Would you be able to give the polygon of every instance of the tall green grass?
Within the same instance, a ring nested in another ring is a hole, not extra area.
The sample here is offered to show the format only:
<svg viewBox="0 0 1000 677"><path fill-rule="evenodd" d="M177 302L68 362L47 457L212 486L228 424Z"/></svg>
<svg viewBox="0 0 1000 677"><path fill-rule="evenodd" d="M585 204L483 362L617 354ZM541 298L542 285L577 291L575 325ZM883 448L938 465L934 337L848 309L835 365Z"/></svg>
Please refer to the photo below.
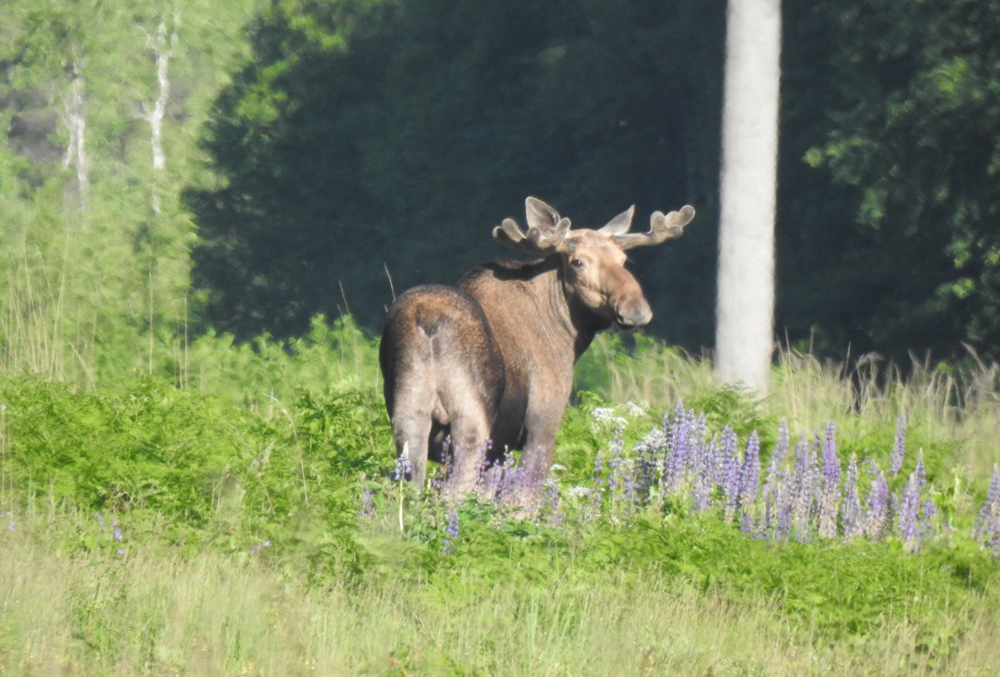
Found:
<svg viewBox="0 0 1000 677"><path fill-rule="evenodd" d="M419 674L549 675L760 674L990 675L1000 664L1000 629L989 598L940 600L936 631L891 610L872 610L872 631L835 642L811 617L788 616L778 597L749 593L735 599L732 594L653 568L639 570L618 566L593 573L556 563L560 575L533 580L515 573L492 579L471 560L415 577L398 561L383 575L310 586L287 575L280 557L155 554L133 551L122 557L75 556L52 548L52 537L33 531L53 526L29 522L0 537L0 666L5 674L392 675Z"/></svg>
<svg viewBox="0 0 1000 677"><path fill-rule="evenodd" d="M589 415L596 405L643 404L624 431L628 442L639 438L679 401L706 414L712 426L732 425L743 437L757 428L768 452L780 417L808 435L836 420L841 453L886 460L898 415L910 419L908 472L919 448L925 456L931 495L955 528L914 556L896 542L773 544L754 540L712 516L641 514L630 520L511 520L494 506L470 502L457 506L461 533L448 552L442 545L451 508L391 481L394 456L377 363L377 345L347 319L317 321L302 339L236 344L226 335L154 334L103 343L67 330L54 292L30 296L17 292L0 325L5 347L0 386L0 668L2 674L525 674L996 674L1000 633L994 610L1000 602L1000 563L967 536L998 451L997 367L975 363L962 373L917 364L906 375L873 362L851 370L789 350L775 365L772 392L764 399L715 385L709 360L691 357L646 337L600 336L577 366L577 394L561 428L556 459L563 488L589 480L596 452L609 444L613 430ZM372 493L374 511L359 518L365 488Z"/></svg>

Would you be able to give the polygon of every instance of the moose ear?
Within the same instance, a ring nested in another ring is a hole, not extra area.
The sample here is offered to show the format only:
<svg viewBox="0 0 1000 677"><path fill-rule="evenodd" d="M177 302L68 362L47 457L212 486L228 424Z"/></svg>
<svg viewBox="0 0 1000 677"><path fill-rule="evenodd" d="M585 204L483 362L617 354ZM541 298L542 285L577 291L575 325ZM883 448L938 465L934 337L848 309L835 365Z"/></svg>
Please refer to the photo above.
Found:
<svg viewBox="0 0 1000 677"><path fill-rule="evenodd" d="M634 214L635 206L633 205L627 210L616 216L598 231L603 234L612 236L625 234L629 231Z"/></svg>
<svg viewBox="0 0 1000 677"><path fill-rule="evenodd" d="M544 233L550 232L560 221L560 216L556 210L544 202L534 197L528 197L525 202L526 212L526 219L529 232L533 227Z"/></svg>

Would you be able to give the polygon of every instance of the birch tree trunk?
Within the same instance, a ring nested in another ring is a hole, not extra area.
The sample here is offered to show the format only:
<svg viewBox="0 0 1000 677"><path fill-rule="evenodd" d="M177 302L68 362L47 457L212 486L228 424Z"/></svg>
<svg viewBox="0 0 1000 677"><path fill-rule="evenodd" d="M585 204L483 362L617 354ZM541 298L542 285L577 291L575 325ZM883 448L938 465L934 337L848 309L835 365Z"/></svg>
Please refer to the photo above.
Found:
<svg viewBox="0 0 1000 677"><path fill-rule="evenodd" d="M148 45L155 57L158 88L158 94L152 108L144 103L145 117L151 128L151 142L153 175L152 186L152 211L158 216L161 212L157 176L165 167L165 157L162 140L162 128L166 107L169 101L170 83L168 75L170 58L172 54L172 47L177 43L176 18L169 38L165 19L161 17L156 37L148 37Z"/></svg>
<svg viewBox="0 0 1000 677"><path fill-rule="evenodd" d="M70 136L63 162L65 167L75 166L78 192L80 216L80 224L85 226L87 213L87 197L89 186L87 174L88 161L85 142L86 136L86 125L84 87L84 81L81 69L77 61L72 61L71 70L72 81L70 91L70 96L65 106L65 118Z"/></svg>
<svg viewBox="0 0 1000 677"><path fill-rule="evenodd" d="M719 267L715 364L717 377L728 384L740 382L761 393L767 392L773 346L774 281L774 219L776 190L781 24L781 0L728 0L724 94Z"/></svg>

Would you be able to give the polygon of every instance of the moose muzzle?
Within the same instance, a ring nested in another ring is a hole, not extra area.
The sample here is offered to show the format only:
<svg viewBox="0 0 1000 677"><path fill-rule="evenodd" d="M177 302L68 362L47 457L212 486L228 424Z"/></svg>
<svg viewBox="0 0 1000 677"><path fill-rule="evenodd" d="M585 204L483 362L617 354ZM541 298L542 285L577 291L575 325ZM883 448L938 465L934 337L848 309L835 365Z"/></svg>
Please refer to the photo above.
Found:
<svg viewBox="0 0 1000 677"><path fill-rule="evenodd" d="M652 320L652 312L648 303L644 297L640 296L615 307L614 316L614 320L619 329L628 330L647 325Z"/></svg>

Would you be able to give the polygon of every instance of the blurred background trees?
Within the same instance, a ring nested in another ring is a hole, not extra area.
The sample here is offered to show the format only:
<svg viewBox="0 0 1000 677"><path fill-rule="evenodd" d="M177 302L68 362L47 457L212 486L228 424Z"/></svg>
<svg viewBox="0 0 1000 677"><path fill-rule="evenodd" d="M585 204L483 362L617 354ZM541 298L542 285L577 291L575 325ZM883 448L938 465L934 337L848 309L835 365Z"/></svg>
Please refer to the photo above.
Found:
<svg viewBox="0 0 1000 677"><path fill-rule="evenodd" d="M99 2L95 0L7 1L0 8L0 278L6 282L0 309L0 339L5 365L83 375L108 363L150 370L155 353L181 362L186 338L213 328L246 340L265 332L282 338L303 335L318 312L333 317L349 308L361 325L376 333L392 295L386 267L397 291L421 282L453 282L471 265L501 255L488 233L504 216L521 216L524 196L539 195L582 226L600 224L635 202L640 214L692 203L700 215L682 240L635 256L635 268L654 305L653 334L694 351L713 345L725 1L559 0L284 0ZM895 0L784 2L778 194L776 332L783 341L837 358L874 351L905 363L910 351L948 360L965 356L964 342L988 359L1000 358L1000 232L997 222L1000 121L1000 0L912 3ZM154 114L162 100L159 137L165 163L154 167ZM158 64L169 53L165 100Z"/></svg>

